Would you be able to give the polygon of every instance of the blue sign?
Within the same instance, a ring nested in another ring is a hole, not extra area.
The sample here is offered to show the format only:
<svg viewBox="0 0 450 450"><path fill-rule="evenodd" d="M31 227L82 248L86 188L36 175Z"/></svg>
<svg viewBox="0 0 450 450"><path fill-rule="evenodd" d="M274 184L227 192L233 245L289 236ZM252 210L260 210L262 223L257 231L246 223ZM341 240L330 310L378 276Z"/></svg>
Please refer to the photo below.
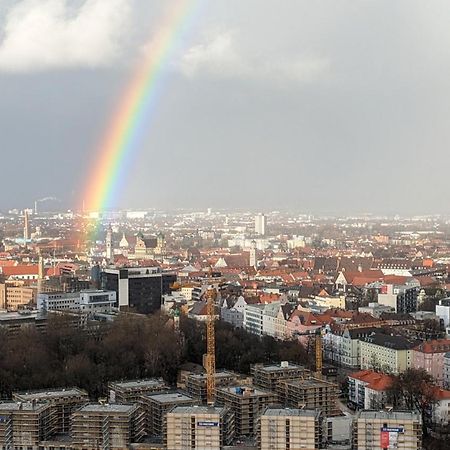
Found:
<svg viewBox="0 0 450 450"><path fill-rule="evenodd" d="M383 432L400 433L404 433L404 428L402 427L382 427L381 430Z"/></svg>
<svg viewBox="0 0 450 450"><path fill-rule="evenodd" d="M217 422L211 422L203 421L199 421L198 423L197 421L197 426L202 427L218 427L219 425L219 423Z"/></svg>

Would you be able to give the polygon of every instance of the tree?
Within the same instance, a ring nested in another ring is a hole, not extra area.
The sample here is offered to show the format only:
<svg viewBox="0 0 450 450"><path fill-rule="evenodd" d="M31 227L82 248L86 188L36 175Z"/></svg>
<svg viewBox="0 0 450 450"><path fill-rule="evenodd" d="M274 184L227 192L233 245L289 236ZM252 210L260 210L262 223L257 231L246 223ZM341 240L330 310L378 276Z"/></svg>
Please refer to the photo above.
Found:
<svg viewBox="0 0 450 450"><path fill-rule="evenodd" d="M429 422L429 416L428 414L434 403L434 378L423 369L419 369L409 368L404 372L393 377L393 381L388 391L388 401L396 408L405 408L409 410L418 410L422 416L423 430L424 437L427 435L427 426Z"/></svg>

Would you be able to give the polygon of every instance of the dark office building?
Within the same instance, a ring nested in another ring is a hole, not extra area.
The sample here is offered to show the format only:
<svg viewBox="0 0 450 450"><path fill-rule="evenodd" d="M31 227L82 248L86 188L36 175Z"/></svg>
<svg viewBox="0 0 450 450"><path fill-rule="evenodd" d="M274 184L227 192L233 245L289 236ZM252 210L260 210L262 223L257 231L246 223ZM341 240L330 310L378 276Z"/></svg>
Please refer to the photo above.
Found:
<svg viewBox="0 0 450 450"><path fill-rule="evenodd" d="M152 313L160 309L162 300L162 295L170 292L170 287L176 280L176 275L171 273L163 273L157 268L152 267L150 268L135 268L105 269L101 274L101 283L102 289L112 290L117 292L117 302L116 306L122 309L144 314Z"/></svg>

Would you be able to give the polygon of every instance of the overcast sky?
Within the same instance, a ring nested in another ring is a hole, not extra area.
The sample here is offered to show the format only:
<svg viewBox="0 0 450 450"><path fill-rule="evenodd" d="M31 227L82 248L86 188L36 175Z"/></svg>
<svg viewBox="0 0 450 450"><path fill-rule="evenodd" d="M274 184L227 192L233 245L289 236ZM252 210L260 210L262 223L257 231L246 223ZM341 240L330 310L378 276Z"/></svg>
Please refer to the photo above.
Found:
<svg viewBox="0 0 450 450"><path fill-rule="evenodd" d="M155 115L148 123L148 131L135 154L135 162L125 176L124 188L117 200L117 207L212 207L269 209L288 208L310 212L450 213L447 193L450 152L450 3L446 0L354 0L350 1L330 0L201 0L192 2L198 9L165 69L163 88ZM113 111L144 50L154 36L172 0L0 0L0 143L2 167L0 178L0 208L32 206L34 199L57 195L68 208L78 201L86 182L88 166L95 157Z"/></svg>

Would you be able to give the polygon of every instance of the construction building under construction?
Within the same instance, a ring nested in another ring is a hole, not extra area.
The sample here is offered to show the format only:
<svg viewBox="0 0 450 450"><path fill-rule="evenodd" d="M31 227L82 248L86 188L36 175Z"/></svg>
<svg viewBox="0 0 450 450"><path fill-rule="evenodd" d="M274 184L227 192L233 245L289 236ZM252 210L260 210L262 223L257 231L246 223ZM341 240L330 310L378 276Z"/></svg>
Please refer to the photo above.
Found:
<svg viewBox="0 0 450 450"><path fill-rule="evenodd" d="M305 379L281 381L278 386L277 390L280 403L292 408L321 409L326 417L340 414L337 406L338 390L338 385L334 383L316 378L311 377Z"/></svg>
<svg viewBox="0 0 450 450"><path fill-rule="evenodd" d="M323 448L323 416L321 410L296 409L269 407L262 413L259 424L259 450L286 449L298 449L313 450Z"/></svg>
<svg viewBox="0 0 450 450"><path fill-rule="evenodd" d="M138 442L144 437L144 414L140 410L137 405L132 405L88 404L72 414L72 427L71 432L73 449L95 449L99 448L112 449L127 449L131 442Z"/></svg>
<svg viewBox="0 0 450 450"><path fill-rule="evenodd" d="M186 389L189 395L190 395L198 400L202 403L206 403L207 399L207 374L204 373L200 374L192 374L187 377L186 382ZM215 372L215 386L217 387L230 385L236 383L240 375L230 372L224 371Z"/></svg>
<svg viewBox="0 0 450 450"><path fill-rule="evenodd" d="M222 387L216 389L216 405L229 407L234 414L235 426L235 431L237 436L253 436L256 432L257 421L260 415L265 408L277 402L277 396L274 392L262 390L253 386L247 386L243 387Z"/></svg>
<svg viewBox="0 0 450 450"><path fill-rule="evenodd" d="M73 412L89 402L88 393L78 388L67 388L69 389L48 390L44 391L18 392L13 393L13 400L24 402L44 402L50 404L55 413L56 427L56 433L68 433L70 430L70 417Z"/></svg>
<svg viewBox="0 0 450 450"><path fill-rule="evenodd" d="M170 388L162 378L153 378L151 379L146 379L117 382L113 382L109 383L109 403L136 403L141 401L141 397L145 394L167 390Z"/></svg>
<svg viewBox="0 0 450 450"><path fill-rule="evenodd" d="M227 445L231 445L234 435L234 415L228 408L203 406L177 406L170 411L167 415L165 430L165 448L173 450L208 449L220 449Z"/></svg>
<svg viewBox="0 0 450 450"><path fill-rule="evenodd" d="M6 402L0 404L0 448L9 449L17 448L30 449L38 449L40 442L54 435L56 426L56 416L54 410L49 403L23 402Z"/></svg>
<svg viewBox="0 0 450 450"><path fill-rule="evenodd" d="M145 414L146 432L149 436L163 436L164 426L167 413L169 411L176 406L192 406L198 404L198 400L195 399L187 394L180 391L170 391L143 395L141 398L143 409Z"/></svg>
<svg viewBox="0 0 450 450"><path fill-rule="evenodd" d="M253 377L253 384L263 389L275 392L280 381L301 379L310 375L310 371L302 366L290 363L286 361L283 361L279 364L272 364L268 365L256 364L251 367L251 373Z"/></svg>

